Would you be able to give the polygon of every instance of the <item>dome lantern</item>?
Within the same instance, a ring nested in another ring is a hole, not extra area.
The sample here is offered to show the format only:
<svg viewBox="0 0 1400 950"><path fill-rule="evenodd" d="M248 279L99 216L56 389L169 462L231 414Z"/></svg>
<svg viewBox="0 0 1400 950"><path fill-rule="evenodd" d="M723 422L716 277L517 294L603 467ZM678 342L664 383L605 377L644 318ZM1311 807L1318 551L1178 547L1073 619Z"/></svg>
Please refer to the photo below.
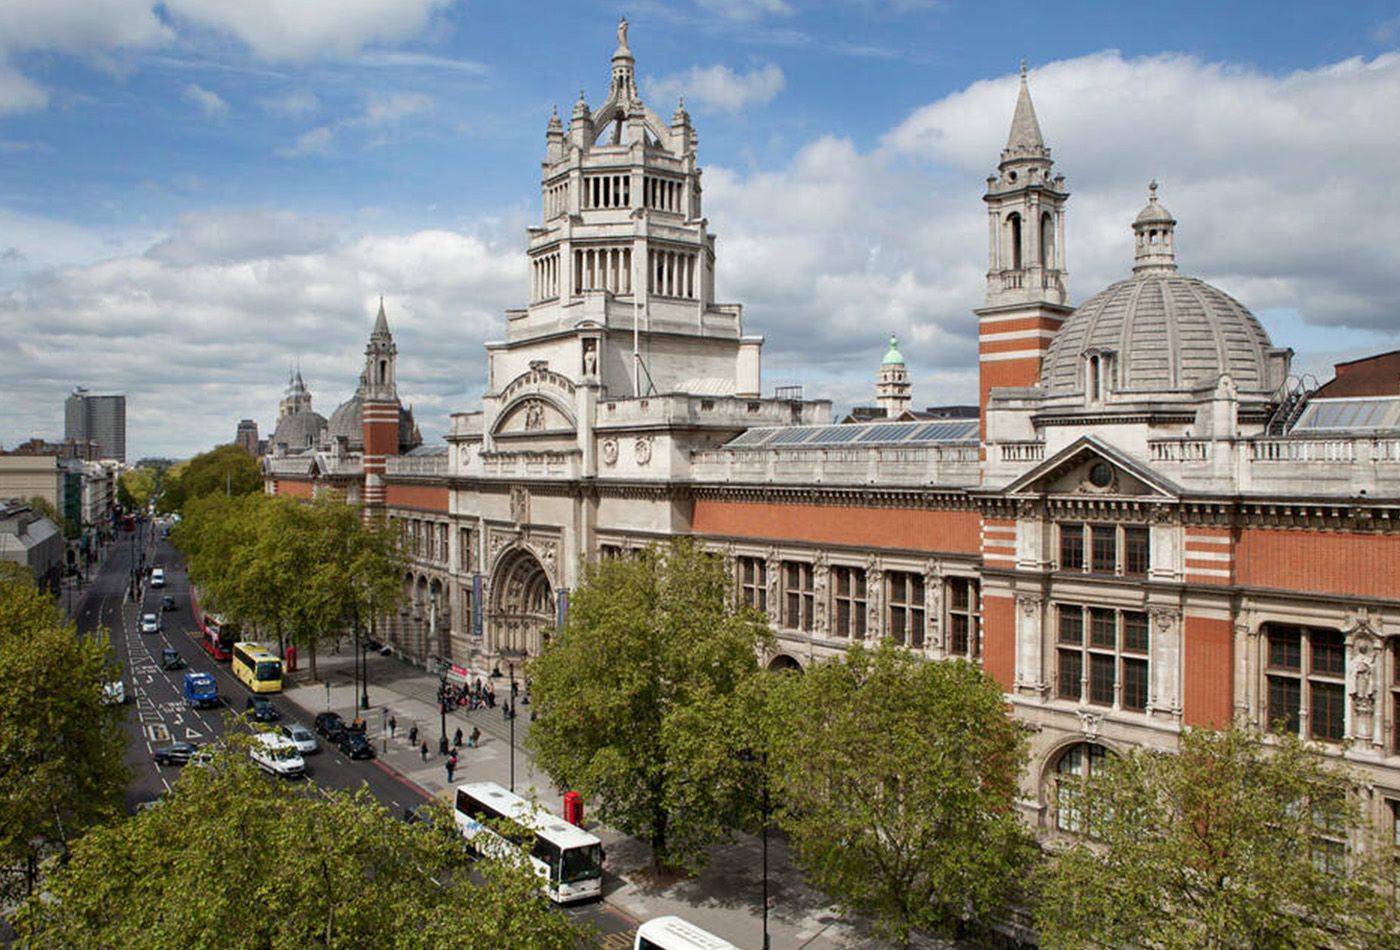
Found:
<svg viewBox="0 0 1400 950"><path fill-rule="evenodd" d="M1134 273L1177 273L1174 249L1174 228L1177 222L1168 210L1158 202L1157 194L1158 184L1154 178L1149 185L1149 203L1137 216L1132 226L1135 237L1135 252Z"/></svg>

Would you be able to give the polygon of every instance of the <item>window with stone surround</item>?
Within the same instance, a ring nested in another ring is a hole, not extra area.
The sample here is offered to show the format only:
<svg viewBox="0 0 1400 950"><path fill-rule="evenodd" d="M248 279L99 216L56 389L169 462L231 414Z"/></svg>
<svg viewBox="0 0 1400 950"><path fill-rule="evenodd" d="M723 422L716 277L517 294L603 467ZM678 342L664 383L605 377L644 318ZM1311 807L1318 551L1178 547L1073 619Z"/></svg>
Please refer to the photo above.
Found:
<svg viewBox="0 0 1400 950"><path fill-rule="evenodd" d="M1391 825L1391 860L1394 890L1393 897L1396 909L1400 911L1400 800L1388 800L1389 813L1388 817Z"/></svg>
<svg viewBox="0 0 1400 950"><path fill-rule="evenodd" d="M891 571L886 574L887 607L886 611L887 633L896 644L919 648L923 648L925 636L925 608L924 579L922 573Z"/></svg>
<svg viewBox="0 0 1400 950"><path fill-rule="evenodd" d="M1150 529L1145 526L1130 525L1088 524L1080 522L1062 522L1057 525L1059 534L1059 553L1058 568L1063 571L1071 571L1132 576L1146 576L1150 567Z"/></svg>
<svg viewBox="0 0 1400 950"><path fill-rule="evenodd" d="M1306 717L1306 736L1312 739L1334 742L1344 739L1345 645L1343 636L1339 631L1285 624L1265 624L1263 630L1266 647L1266 715L1269 728L1300 734Z"/></svg>
<svg viewBox="0 0 1400 950"><path fill-rule="evenodd" d="M767 609L767 562L761 557L742 556L736 558L741 598L743 603L765 613Z"/></svg>
<svg viewBox="0 0 1400 950"><path fill-rule="evenodd" d="M1082 833L1089 829L1090 822L1086 821L1084 810L1084 796L1085 786L1106 760L1109 751L1104 747L1094 743L1078 743L1065 750L1056 762L1053 797L1055 806L1056 826L1059 830L1075 833Z"/></svg>
<svg viewBox="0 0 1400 950"><path fill-rule="evenodd" d="M975 578L951 577L944 581L946 613L946 649L948 654L973 659L980 655L979 594L979 584Z"/></svg>
<svg viewBox="0 0 1400 950"><path fill-rule="evenodd" d="M467 572L472 571L475 552L472 530L468 528L459 528L459 553L458 562L460 571Z"/></svg>
<svg viewBox="0 0 1400 950"><path fill-rule="evenodd" d="M1058 603L1056 607L1058 623L1056 657L1056 695L1060 699L1133 711L1144 711L1147 704L1149 660L1149 632L1147 616L1144 612Z"/></svg>
<svg viewBox="0 0 1400 950"><path fill-rule="evenodd" d="M813 565L806 562L782 561L782 572L784 595L783 625L790 629L811 632L814 625L815 606Z"/></svg>
<svg viewBox="0 0 1400 950"><path fill-rule="evenodd" d="M866 573L864 568L838 565L831 568L831 579L833 596L832 635L858 640L864 640L866 633L866 612L867 608Z"/></svg>
<svg viewBox="0 0 1400 950"><path fill-rule="evenodd" d="M602 560L616 559L624 556L625 550L622 546L613 544L601 544L599 547L599 555Z"/></svg>

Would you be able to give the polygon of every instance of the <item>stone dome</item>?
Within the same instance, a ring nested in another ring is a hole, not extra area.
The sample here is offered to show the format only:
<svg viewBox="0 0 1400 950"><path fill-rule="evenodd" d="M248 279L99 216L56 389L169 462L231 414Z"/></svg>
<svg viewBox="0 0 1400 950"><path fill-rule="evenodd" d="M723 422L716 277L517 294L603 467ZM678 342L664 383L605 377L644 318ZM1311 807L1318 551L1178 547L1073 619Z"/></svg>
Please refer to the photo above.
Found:
<svg viewBox="0 0 1400 950"><path fill-rule="evenodd" d="M327 426L327 420L318 413L307 410L290 413L277 422L270 445L285 445L289 452L296 452L317 447Z"/></svg>
<svg viewBox="0 0 1400 950"><path fill-rule="evenodd" d="M1175 259L1173 216L1158 202L1156 181L1151 184L1149 203L1134 220L1135 260L1132 277L1110 285L1080 306L1056 332L1042 365L1040 384L1049 397L1085 394L1087 361L1092 354L1109 354L1107 381L1111 391L1129 398L1188 392L1227 373L1240 393L1270 394L1279 383L1276 361L1278 355L1261 323L1233 297L1198 279L1178 275Z"/></svg>
<svg viewBox="0 0 1400 950"><path fill-rule="evenodd" d="M362 406L362 392L358 389L355 394L337 407L330 418L326 432L327 440L333 443L339 438L345 438L349 449L361 449L363 445Z"/></svg>

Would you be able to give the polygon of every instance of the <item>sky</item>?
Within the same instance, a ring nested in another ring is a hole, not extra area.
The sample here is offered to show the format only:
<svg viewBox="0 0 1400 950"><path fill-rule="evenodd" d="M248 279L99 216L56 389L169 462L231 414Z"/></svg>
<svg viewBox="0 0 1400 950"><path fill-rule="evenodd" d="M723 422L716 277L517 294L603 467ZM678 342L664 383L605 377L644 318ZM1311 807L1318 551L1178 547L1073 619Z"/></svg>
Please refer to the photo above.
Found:
<svg viewBox="0 0 1400 950"><path fill-rule="evenodd" d="M873 402L875 374L891 333L898 334L919 406L976 400L976 322L987 269L983 190L1006 139L1023 58L1042 131L1069 186L1066 251L1074 304L1131 272L1131 225L1153 177L1175 218L1180 269L1226 290L1260 317L1276 344L1295 349L1295 371L1329 379L1333 362L1400 347L1400 2L997 3L957 0L641 0L624 3L406 0L0 0L0 446L63 435L63 398L76 386L128 395L128 457L185 457L231 440L239 419L252 417L268 435L290 370L298 364L322 415L353 393L380 294L399 347L398 388L430 442L448 429L450 413L478 408L486 380L484 343L504 337L504 310L526 303L525 228L540 221L539 176L551 108L566 118L581 90L595 108L606 96L619 14L627 15L642 99L665 116L682 96L698 133L706 215L717 238L717 300L744 304L745 332L764 335L764 392L789 384L842 407Z"/></svg>

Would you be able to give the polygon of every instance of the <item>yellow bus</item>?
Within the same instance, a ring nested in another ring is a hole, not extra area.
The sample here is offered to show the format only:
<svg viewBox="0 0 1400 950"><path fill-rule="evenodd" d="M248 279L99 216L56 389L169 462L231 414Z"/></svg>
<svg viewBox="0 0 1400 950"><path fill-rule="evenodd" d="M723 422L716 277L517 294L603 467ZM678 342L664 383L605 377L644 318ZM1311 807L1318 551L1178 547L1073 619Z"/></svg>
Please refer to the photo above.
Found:
<svg viewBox="0 0 1400 950"><path fill-rule="evenodd" d="M282 662L277 656L256 643L250 642L238 642L233 645L232 658L232 671L241 682L254 693L273 693L282 691Z"/></svg>

